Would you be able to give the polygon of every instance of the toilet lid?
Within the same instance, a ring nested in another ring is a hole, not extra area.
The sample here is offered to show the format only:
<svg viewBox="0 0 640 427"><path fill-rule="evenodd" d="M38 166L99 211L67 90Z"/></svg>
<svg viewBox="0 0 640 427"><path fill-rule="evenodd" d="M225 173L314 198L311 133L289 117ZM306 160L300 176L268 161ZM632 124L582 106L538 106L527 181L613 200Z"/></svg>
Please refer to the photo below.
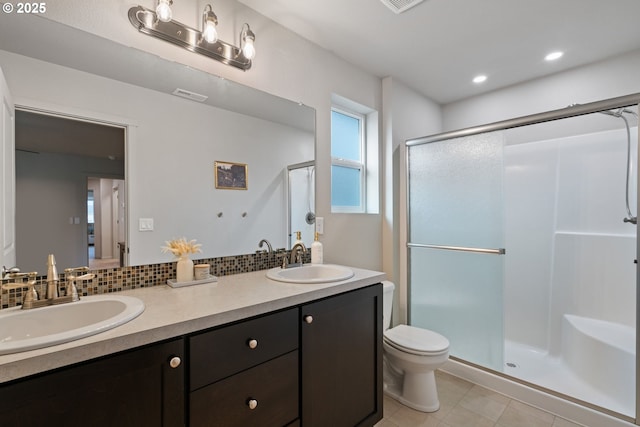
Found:
<svg viewBox="0 0 640 427"><path fill-rule="evenodd" d="M406 350L411 353L440 353L449 349L449 342L447 338L435 332L429 330L406 325L399 325L384 332L384 337L387 343L401 350Z"/></svg>

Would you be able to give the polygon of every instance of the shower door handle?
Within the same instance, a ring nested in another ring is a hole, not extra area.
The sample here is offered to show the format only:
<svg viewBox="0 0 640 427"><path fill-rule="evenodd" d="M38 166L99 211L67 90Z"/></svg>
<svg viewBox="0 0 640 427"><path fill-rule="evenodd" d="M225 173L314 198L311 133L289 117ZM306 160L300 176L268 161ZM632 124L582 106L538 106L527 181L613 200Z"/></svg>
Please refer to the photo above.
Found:
<svg viewBox="0 0 640 427"><path fill-rule="evenodd" d="M435 245L412 243L408 243L407 246L411 248L422 248L444 250L457 251L478 253L498 255L503 255L507 252L505 248L499 248L495 249L489 248L479 248L465 247L453 246Z"/></svg>

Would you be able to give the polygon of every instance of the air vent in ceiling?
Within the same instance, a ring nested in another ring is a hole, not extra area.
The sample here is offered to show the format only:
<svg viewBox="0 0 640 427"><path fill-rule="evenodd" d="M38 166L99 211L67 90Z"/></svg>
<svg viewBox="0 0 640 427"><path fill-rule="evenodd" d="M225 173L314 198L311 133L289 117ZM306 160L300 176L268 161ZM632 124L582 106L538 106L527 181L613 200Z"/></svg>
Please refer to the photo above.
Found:
<svg viewBox="0 0 640 427"><path fill-rule="evenodd" d="M423 2L425 0L381 0L383 4L384 4L390 9L397 14L401 13Z"/></svg>
<svg viewBox="0 0 640 427"><path fill-rule="evenodd" d="M177 88L172 93L177 96L178 96L195 101L199 102L203 102L209 97L204 95L203 95L183 89Z"/></svg>

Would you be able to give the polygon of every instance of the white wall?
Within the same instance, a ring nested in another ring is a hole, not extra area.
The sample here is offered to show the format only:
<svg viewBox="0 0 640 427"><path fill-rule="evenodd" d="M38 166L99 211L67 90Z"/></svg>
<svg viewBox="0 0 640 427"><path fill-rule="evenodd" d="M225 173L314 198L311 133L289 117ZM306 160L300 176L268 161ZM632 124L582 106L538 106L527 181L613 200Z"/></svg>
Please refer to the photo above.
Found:
<svg viewBox="0 0 640 427"><path fill-rule="evenodd" d="M441 132L441 110L438 104L420 95L396 79L388 77L383 80L384 105L383 110L383 185L384 215L382 245L385 272L397 284L394 301L394 323L406 322L407 314L406 227L406 155L404 142L408 139Z"/></svg>
<svg viewBox="0 0 640 427"><path fill-rule="evenodd" d="M286 98L301 102L316 109L316 144L317 214L325 218L324 250L326 262L338 262L366 268L382 269L381 232L381 214L357 215L330 214L330 120L331 94L337 94L375 110L381 111L381 79L359 69L321 48L305 40L250 9L233 1L218 2L214 5L219 21L218 27L220 39L236 43L242 24L248 21L255 33L257 54L250 71L244 72L137 32L127 19L127 11L133 4L124 0L103 1L95 0L61 0L47 10L47 18L114 40L122 44L151 52L165 58ZM199 27L205 1L181 0L173 3L174 18L193 27ZM139 4L152 9L156 2L145 0ZM131 193L132 198L140 195Z"/></svg>
<svg viewBox="0 0 640 427"><path fill-rule="evenodd" d="M160 248L166 240L183 237L203 243L203 258L251 252L261 238L267 238L277 247L286 247L286 199L283 170L287 165L313 159L314 135L300 130L192 102L184 99L1 51L0 60L16 102L60 105L100 116L118 117L126 123L133 123L129 133L133 141L128 148L130 207L130 265L137 265L172 260L171 256L160 254ZM248 190L216 190L214 184L214 160L241 162L249 165ZM153 218L155 231L138 232L138 218ZM110 256L110 250L102 256Z"/></svg>

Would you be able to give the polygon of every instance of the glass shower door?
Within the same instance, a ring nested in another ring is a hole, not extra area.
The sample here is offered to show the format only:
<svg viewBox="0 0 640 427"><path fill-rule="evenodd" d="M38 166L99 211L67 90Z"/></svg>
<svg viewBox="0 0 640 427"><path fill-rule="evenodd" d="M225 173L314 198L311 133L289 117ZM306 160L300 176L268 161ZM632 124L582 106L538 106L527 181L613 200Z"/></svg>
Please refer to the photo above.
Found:
<svg viewBox="0 0 640 427"><path fill-rule="evenodd" d="M408 143L409 257L409 324L436 331L449 339L451 355L501 372L503 361L503 289L504 259L503 156L504 136L501 131L420 144Z"/></svg>

